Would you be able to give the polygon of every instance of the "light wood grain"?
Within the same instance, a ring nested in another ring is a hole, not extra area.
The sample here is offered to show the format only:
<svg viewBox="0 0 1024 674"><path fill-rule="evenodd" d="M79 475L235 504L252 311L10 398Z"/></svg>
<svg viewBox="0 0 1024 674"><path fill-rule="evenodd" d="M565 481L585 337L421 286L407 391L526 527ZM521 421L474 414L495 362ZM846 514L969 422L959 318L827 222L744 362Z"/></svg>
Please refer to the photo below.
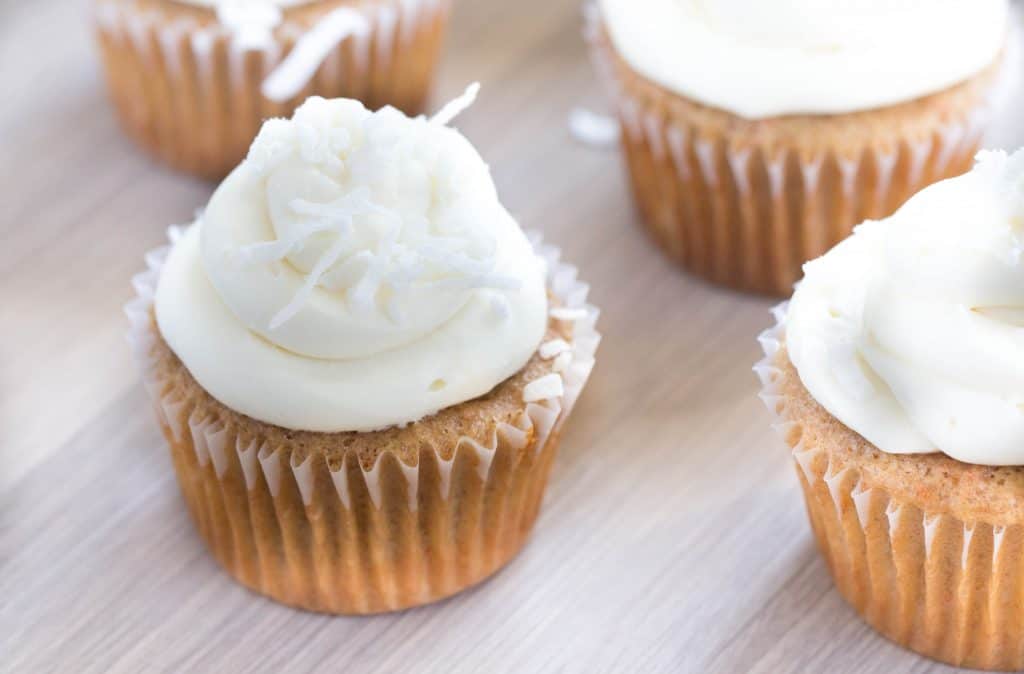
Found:
<svg viewBox="0 0 1024 674"><path fill-rule="evenodd" d="M486 84L478 104L459 123L491 165L504 200L526 227L542 229L591 280L605 338L593 379L569 425L541 517L527 549L493 580L448 602L399 614L365 618L333 618L297 612L248 593L224 576L205 552L180 501L170 463L122 339L126 324L120 311L144 251L161 243L166 225L187 220L212 186L155 168L119 134L103 95L83 2L0 0L0 79L6 99L0 110L0 183L4 194L0 222L0 672L264 671L443 672L938 672L946 669L892 646L863 625L832 588L824 565L815 551L789 458L769 428L749 367L760 355L753 336L769 323L769 302L711 288L677 271L651 247L637 228L617 154L576 145L566 132L565 117L572 105L603 107L580 37L577 0L458 1L437 101L479 78ZM996 137L1004 144L1020 143L1022 131L1009 123Z"/></svg>

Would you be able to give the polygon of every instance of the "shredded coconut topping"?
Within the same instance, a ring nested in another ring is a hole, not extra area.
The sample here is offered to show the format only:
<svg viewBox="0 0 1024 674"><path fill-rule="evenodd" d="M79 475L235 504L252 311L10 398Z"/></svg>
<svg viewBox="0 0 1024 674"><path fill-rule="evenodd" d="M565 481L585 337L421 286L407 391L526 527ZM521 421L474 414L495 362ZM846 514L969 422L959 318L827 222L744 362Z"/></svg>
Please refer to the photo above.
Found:
<svg viewBox="0 0 1024 674"><path fill-rule="evenodd" d="M443 126L448 124L475 102L480 90L480 85L478 81L469 85L463 94L449 102L430 119L431 123L436 125Z"/></svg>
<svg viewBox="0 0 1024 674"><path fill-rule="evenodd" d="M563 381L560 375L555 373L551 373L543 376L527 384L523 390L523 401L527 403L553 398L563 395L564 391Z"/></svg>
<svg viewBox="0 0 1024 674"><path fill-rule="evenodd" d="M559 373L564 372L571 363L573 359L573 355L571 351L565 351L556 357L552 364L552 370Z"/></svg>
<svg viewBox="0 0 1024 674"><path fill-rule="evenodd" d="M541 344L538 351L542 359L551 359L570 349L571 347L564 339L554 339Z"/></svg>
<svg viewBox="0 0 1024 674"><path fill-rule="evenodd" d="M239 412L285 427L315 431L369 431L410 422L483 395L522 369L534 357L549 328L549 292L582 300L587 287L575 281L574 269L561 264L551 274L553 288L548 289L548 262L557 263L558 251L547 245L536 249L501 202L485 161L461 132L425 117L411 118L391 108L372 113L355 100L311 98L288 120L273 120L261 131L248 158L219 185L199 222L176 244L160 277L164 295L160 316L177 354L183 352L201 384ZM444 113L446 121L466 105L475 87L463 102Z"/></svg>
<svg viewBox="0 0 1024 674"><path fill-rule="evenodd" d="M597 148L613 147L619 138L619 125L616 119L606 115L602 115L585 108L578 107L571 110L568 117L568 124L571 135L580 142L586 145Z"/></svg>
<svg viewBox="0 0 1024 674"><path fill-rule="evenodd" d="M472 207L477 196L469 191L444 146L446 132L438 130L473 103L480 85L474 84L431 119L411 119L390 107L363 117L360 124L346 126L344 110L330 110L331 103L315 97L298 109L292 120L273 119L265 123L250 150L246 164L267 182L271 214L277 238L245 245L239 252L245 264L272 264L287 261L306 274L303 283L289 303L274 314L269 326L272 331L291 319L305 306L317 288L344 294L351 311L360 315L382 310L395 324L401 324L415 290L454 294L480 289L514 291L520 287L519 279L495 273L495 239L485 223L476 222ZM331 199L306 198L310 183ZM498 316L508 312L500 297L493 299ZM287 196L279 187L289 185Z"/></svg>

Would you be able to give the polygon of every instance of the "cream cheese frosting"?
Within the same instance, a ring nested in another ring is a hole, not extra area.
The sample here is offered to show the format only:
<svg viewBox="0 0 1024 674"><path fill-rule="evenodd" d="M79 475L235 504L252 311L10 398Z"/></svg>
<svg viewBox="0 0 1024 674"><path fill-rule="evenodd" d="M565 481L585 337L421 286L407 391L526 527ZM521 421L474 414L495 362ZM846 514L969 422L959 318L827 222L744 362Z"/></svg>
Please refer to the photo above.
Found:
<svg viewBox="0 0 1024 674"><path fill-rule="evenodd" d="M244 162L217 189L203 215L172 249L162 272L154 303L160 333L203 388L231 409L279 426L314 431L368 431L415 421L444 408L482 395L523 367L540 345L548 320L545 267L520 228L500 203L487 166L466 138L445 124L475 96L475 89L430 119L408 117L391 107L372 114L356 101L310 98L291 118L266 121Z"/></svg>
<svg viewBox="0 0 1024 674"><path fill-rule="evenodd" d="M870 109L907 101L942 90L966 80L996 61L1008 29L1008 0L829 0L598 0L602 16L616 50L629 65L641 75L684 97L752 119L792 114L834 114Z"/></svg>
<svg viewBox="0 0 1024 674"><path fill-rule="evenodd" d="M960 461L986 465L1024 465L1024 149L1010 156L1000 152L983 152L972 172L925 188L886 221L866 223L826 255L805 265L805 275L789 305L785 329L788 354L808 392L830 413L886 453L942 452Z"/></svg>

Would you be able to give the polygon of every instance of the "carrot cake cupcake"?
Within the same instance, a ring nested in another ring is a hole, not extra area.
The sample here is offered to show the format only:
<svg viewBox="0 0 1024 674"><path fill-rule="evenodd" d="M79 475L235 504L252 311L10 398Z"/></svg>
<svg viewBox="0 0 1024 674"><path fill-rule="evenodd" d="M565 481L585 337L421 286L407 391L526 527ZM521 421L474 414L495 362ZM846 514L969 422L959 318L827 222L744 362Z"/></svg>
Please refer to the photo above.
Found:
<svg viewBox="0 0 1024 674"><path fill-rule="evenodd" d="M864 219L885 217L924 185L968 170L988 115L991 94L1008 29L1008 0L940 0L925 4L912 0L880 2L833 2L726 0L600 0L587 29L598 69L609 86L621 119L623 148L633 191L643 220L659 246L696 275L740 290L788 295L804 261L820 256Z"/></svg>
<svg viewBox="0 0 1024 674"><path fill-rule="evenodd" d="M559 262L557 249L531 242L500 203L487 167L467 139L445 124L473 98L473 90L431 118L410 118L390 107L373 114L357 101L310 98L291 118L266 121L243 163L220 185L196 223L175 233L172 247L148 255L149 271L134 279L140 296L128 306L132 338L189 510L210 550L229 573L246 586L288 604L317 611L358 614L403 609L449 596L490 576L520 550L535 520L563 425L590 372L597 344L596 313L574 268Z"/></svg>
<svg viewBox="0 0 1024 674"><path fill-rule="evenodd" d="M94 0L97 34L109 91L124 129L138 143L173 168L208 178L222 178L243 159L264 118L288 115L310 95L357 98L374 110L388 103L412 114L422 112L428 95L451 0Z"/></svg>
<svg viewBox="0 0 1024 674"><path fill-rule="evenodd" d="M1024 304L1024 150L1009 156L1000 152L982 153L974 170L924 189L885 221L863 223L851 237L805 267L805 276L788 305L777 310L779 325L761 338L768 358L757 367L769 408L780 416L779 428L793 453L812 528L840 592L874 628L901 645L951 664L984 669L1015 670L1024 668Z"/></svg>

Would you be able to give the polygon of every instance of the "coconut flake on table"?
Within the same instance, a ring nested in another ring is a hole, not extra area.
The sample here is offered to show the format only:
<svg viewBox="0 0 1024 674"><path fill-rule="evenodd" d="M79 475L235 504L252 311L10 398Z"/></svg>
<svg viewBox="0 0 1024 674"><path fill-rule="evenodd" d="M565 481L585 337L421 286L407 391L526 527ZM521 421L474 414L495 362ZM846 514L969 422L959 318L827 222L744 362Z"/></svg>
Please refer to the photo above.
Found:
<svg viewBox="0 0 1024 674"><path fill-rule="evenodd" d="M617 143L620 131L618 123L613 117L596 113L586 108L576 107L571 110L568 117L568 123L571 135L580 142L589 146L597 148L605 148L613 146Z"/></svg>

